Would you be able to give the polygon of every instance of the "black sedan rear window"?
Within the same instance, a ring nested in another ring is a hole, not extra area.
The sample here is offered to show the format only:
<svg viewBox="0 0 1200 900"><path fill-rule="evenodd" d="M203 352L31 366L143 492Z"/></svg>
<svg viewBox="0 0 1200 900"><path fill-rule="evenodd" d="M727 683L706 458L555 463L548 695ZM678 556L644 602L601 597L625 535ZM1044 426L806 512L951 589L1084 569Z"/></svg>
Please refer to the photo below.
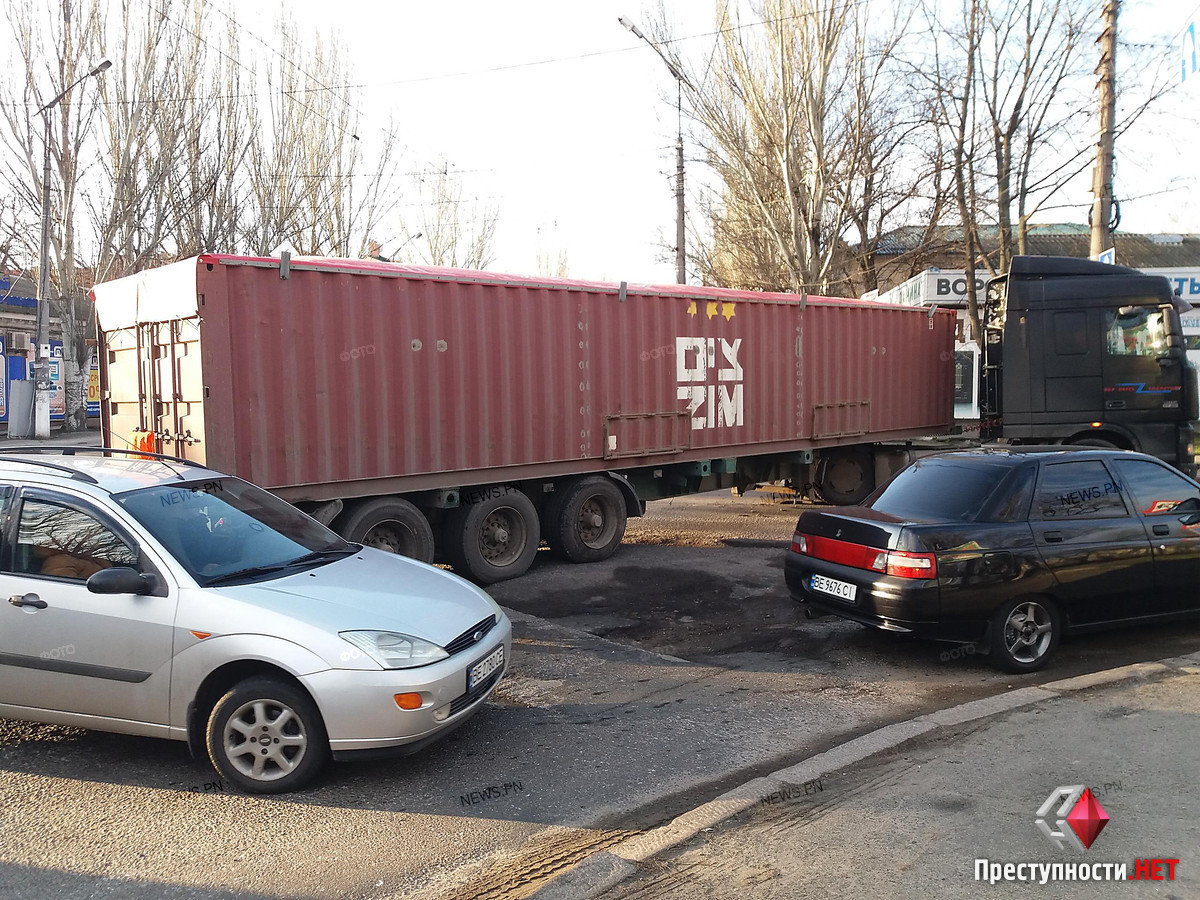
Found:
<svg viewBox="0 0 1200 900"><path fill-rule="evenodd" d="M1012 470L1010 466L990 464L975 460L969 462L945 458L931 458L918 461L895 477L868 506L873 509L901 518L935 521L967 521L976 518L996 488Z"/></svg>

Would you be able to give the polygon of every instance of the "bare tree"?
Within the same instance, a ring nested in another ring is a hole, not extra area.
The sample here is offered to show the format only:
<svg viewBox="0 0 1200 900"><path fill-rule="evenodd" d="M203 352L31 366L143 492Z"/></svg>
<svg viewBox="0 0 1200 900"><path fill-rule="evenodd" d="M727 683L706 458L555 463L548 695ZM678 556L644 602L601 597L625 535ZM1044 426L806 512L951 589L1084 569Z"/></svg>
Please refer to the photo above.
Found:
<svg viewBox="0 0 1200 900"><path fill-rule="evenodd" d="M843 279L850 233L859 237L855 277L873 285L874 273L871 244L897 213L917 199L918 180L898 177L903 163L920 155L908 139L908 128L921 126L918 116L899 112L906 100L896 87L895 52L908 24L905 14L897 14L885 28L871 6L844 0L764 0L753 5L754 22L742 22L725 3L718 24L718 44L710 60L674 60L695 88L688 92L688 104L705 160L716 177L717 188L699 200L706 233L697 235L694 258L706 282L738 287L820 291ZM671 36L662 24L656 30L665 45ZM889 109L902 120L889 122Z"/></svg>
<svg viewBox="0 0 1200 900"><path fill-rule="evenodd" d="M278 61L268 64L265 76L270 95L265 118L258 103L243 110L253 137L246 162L246 174L251 210L245 218L244 241L252 252L267 253L283 241L295 246L302 254L361 256L383 220L395 211L400 194L394 153L399 144L397 125L389 123L379 135L370 137L369 156L358 133L360 115L350 98L351 79L344 48L318 41L309 51L294 27L285 21L280 24L281 47Z"/></svg>
<svg viewBox="0 0 1200 900"><path fill-rule="evenodd" d="M9 103L3 105L3 140L10 154L5 174L9 189L30 209L39 209L42 190L51 190L53 227L51 233L52 282L56 298L50 302L61 323L63 348L64 429L82 428L86 421L86 390L83 378L88 362L87 340L92 330L92 307L79 297L77 278L76 214L81 181L86 167L81 164L81 150L97 108L95 87L90 84L79 85L66 94L56 106L44 114L50 126L46 131L37 110L93 68L100 20L97 0L14 0L6 6L11 38L8 42L21 68L18 84L8 86ZM42 149L48 133L53 184L42 184Z"/></svg>
<svg viewBox="0 0 1200 900"><path fill-rule="evenodd" d="M418 209L416 217L417 226L406 229L411 233L420 233L419 245L425 261L432 265L485 270L494 260L494 242L499 213L496 207L479 199L465 197L462 176L454 173L447 161L441 160L430 171L417 174L414 178Z"/></svg>

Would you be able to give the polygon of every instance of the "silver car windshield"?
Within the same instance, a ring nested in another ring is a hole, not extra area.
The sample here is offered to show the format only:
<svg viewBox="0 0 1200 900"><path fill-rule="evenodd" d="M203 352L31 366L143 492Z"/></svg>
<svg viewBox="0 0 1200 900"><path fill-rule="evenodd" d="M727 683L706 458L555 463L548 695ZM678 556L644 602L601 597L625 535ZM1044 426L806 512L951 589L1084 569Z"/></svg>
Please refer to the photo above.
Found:
<svg viewBox="0 0 1200 900"><path fill-rule="evenodd" d="M318 565L354 553L358 549L288 503L259 488L237 478L225 477L219 479L155 486L114 496L127 512L148 529L200 585L214 585L278 577L308 565Z"/></svg>

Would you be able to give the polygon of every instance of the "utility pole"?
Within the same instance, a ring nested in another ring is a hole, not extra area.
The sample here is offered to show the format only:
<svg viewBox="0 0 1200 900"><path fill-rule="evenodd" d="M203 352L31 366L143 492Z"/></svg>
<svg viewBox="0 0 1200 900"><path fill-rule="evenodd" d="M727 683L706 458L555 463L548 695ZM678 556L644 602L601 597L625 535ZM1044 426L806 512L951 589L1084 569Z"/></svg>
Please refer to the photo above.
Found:
<svg viewBox="0 0 1200 900"><path fill-rule="evenodd" d="M676 261L677 283L686 284L685 207L684 155L682 132L682 89L685 85L694 90L692 85L660 48L656 43L652 41L631 22L623 17L619 17L618 22L635 36L650 46L664 62L677 83L677 112L678 118L676 152L676 213L677 217L676 230Z"/></svg>
<svg viewBox="0 0 1200 900"><path fill-rule="evenodd" d="M1099 101L1099 136L1096 165L1093 174L1093 189L1094 199L1091 214L1091 231L1090 254L1094 259L1113 246L1110 226L1115 229L1112 221L1114 201L1113 196L1113 175L1116 77L1117 21L1120 0L1106 0L1103 15L1103 31L1100 38L1100 60L1096 69Z"/></svg>
<svg viewBox="0 0 1200 900"><path fill-rule="evenodd" d="M676 262L677 284L686 284L687 279L686 266L685 233L685 194L684 149L682 134L682 79L677 74L677 105L678 125L676 151L677 163L676 179L677 229Z"/></svg>

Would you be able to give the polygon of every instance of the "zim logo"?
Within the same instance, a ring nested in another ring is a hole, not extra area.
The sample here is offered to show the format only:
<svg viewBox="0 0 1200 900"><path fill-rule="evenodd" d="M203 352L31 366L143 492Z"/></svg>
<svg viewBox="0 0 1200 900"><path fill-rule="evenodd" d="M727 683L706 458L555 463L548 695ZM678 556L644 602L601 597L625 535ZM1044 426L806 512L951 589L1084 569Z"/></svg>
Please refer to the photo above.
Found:
<svg viewBox="0 0 1200 900"><path fill-rule="evenodd" d="M1057 849L1062 850L1066 844L1081 852L1091 846L1109 821L1108 815L1086 785L1057 786L1038 810L1035 824L1043 834ZM1054 829L1046 822L1048 818L1056 824Z"/></svg>
<svg viewBox="0 0 1200 900"><path fill-rule="evenodd" d="M733 340L697 337L676 337L677 399L688 401L687 413L691 418L691 426L693 430L740 426L744 424L744 371L738 357L742 341L741 337Z"/></svg>

